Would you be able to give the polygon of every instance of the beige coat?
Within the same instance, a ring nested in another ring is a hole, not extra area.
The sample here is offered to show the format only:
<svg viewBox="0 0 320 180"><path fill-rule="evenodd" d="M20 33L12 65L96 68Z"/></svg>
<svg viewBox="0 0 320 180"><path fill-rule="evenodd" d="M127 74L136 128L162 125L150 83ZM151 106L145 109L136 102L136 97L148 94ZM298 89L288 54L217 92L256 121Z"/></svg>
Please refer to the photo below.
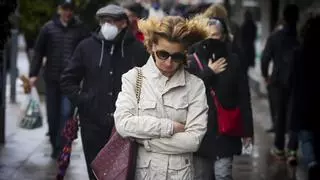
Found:
<svg viewBox="0 0 320 180"><path fill-rule="evenodd" d="M133 69L122 76L122 90L119 94L116 104L115 119L115 125L119 134L124 137L134 137L140 145L138 152L136 172L135 180L193 180L193 157L192 153L197 150L207 129L207 114L208 108L207 104L204 84L200 79L190 74L183 69L177 71L175 75L169 79L161 74L155 64L151 56L146 65L142 67L143 79L140 104L138 106L135 93L137 69ZM173 134L173 120L185 124L185 132Z"/></svg>

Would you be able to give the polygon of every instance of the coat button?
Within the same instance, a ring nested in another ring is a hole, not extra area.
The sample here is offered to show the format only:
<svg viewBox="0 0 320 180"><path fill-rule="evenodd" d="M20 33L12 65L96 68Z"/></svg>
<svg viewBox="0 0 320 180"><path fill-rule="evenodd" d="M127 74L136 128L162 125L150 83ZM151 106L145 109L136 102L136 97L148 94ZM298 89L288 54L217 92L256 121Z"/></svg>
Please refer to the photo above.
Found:
<svg viewBox="0 0 320 180"><path fill-rule="evenodd" d="M113 75L113 71L110 71L109 74L112 75Z"/></svg>
<svg viewBox="0 0 320 180"><path fill-rule="evenodd" d="M108 95L111 96L114 94L111 92L109 92Z"/></svg>

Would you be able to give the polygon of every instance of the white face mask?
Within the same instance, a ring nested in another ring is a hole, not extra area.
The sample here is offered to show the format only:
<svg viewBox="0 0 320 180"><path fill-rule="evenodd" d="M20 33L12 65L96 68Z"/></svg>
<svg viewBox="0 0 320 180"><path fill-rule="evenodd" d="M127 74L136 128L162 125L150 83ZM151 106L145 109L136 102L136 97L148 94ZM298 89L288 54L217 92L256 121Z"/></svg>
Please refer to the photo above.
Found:
<svg viewBox="0 0 320 180"><path fill-rule="evenodd" d="M119 32L118 28L114 25L108 23L104 23L101 28L101 32L105 39L108 40L112 40L117 36Z"/></svg>

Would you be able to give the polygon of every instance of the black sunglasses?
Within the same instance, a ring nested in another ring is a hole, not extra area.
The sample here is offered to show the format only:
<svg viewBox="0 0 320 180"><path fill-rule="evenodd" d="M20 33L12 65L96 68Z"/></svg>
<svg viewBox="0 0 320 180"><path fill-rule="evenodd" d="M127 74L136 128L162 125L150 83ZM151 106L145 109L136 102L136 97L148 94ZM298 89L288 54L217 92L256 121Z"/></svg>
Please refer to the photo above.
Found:
<svg viewBox="0 0 320 180"><path fill-rule="evenodd" d="M179 63L184 62L186 59L186 54L184 53L179 52L171 54L168 52L164 50L159 50L155 52L156 56L160 59L163 60L167 60L170 56L172 60Z"/></svg>

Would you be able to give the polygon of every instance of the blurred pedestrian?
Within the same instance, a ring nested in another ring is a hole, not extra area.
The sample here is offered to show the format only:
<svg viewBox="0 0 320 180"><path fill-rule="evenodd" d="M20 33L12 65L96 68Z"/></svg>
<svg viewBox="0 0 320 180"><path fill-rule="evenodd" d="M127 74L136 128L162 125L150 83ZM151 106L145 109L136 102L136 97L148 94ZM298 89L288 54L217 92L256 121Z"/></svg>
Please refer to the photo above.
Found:
<svg viewBox="0 0 320 180"><path fill-rule="evenodd" d="M58 10L59 14L44 25L41 29L36 42L34 50L35 52L31 65L29 77L30 77L30 85L35 87L35 84L38 79L39 72L43 64L43 58L46 57L46 62L44 70L44 77L46 93L46 100L47 116L50 140L53 150L51 156L53 158L57 158L64 145L64 139L62 135L62 130L67 120L72 117L73 114L71 104L67 98L67 97L62 94L60 88L60 76L69 58L73 53L75 48L80 41L90 34L89 33L80 21L74 17L75 4L71 1L63 1L59 3Z"/></svg>
<svg viewBox="0 0 320 180"><path fill-rule="evenodd" d="M247 73L249 67L254 67L255 65L255 59L256 55L255 50L255 42L257 35L257 27L254 21L252 14L248 9L245 13L244 17L244 22L241 26L240 28L241 36L240 38L241 42L241 46L243 50L243 60L242 64L241 64L243 68L245 73Z"/></svg>
<svg viewBox="0 0 320 180"><path fill-rule="evenodd" d="M114 124L113 112L115 111L115 102L121 87L121 76L134 66L141 66L145 64L149 56L142 43L136 40L129 27L129 21L124 8L111 4L99 9L96 13L97 18L101 27L99 30L81 42L77 47L65 70L63 71L61 79L61 88L64 94L69 98L73 105L78 107L79 111L82 142L89 176L90 179L96 179L90 168L91 163L99 152L107 142ZM79 87L82 80L82 88Z"/></svg>
<svg viewBox="0 0 320 180"><path fill-rule="evenodd" d="M138 3L134 3L130 2L123 5L123 6L126 10L126 13L129 19L131 28L133 33L138 40L142 42L143 42L144 38L143 34L139 31L137 23L140 19L147 17L147 12L145 8L140 4Z"/></svg>
<svg viewBox="0 0 320 180"><path fill-rule="evenodd" d="M297 33L297 24L299 17L299 9L297 5L293 4L289 4L284 7L283 14L284 24L282 29L277 31L269 36L265 47L262 54L261 63L261 72L268 88L268 93L270 93L271 98L275 103L269 105L276 106L274 107L275 129L275 135L274 146L271 150L271 154L278 160L283 160L287 159L289 164L296 164L297 162L296 155L297 157L298 139L297 134L289 129L289 141L286 147L285 135L287 131L287 124L290 124L290 117L287 116L290 110L291 100L291 92L290 77L292 73L293 52L299 45ZM273 61L273 67L271 75L268 74L270 61Z"/></svg>
<svg viewBox="0 0 320 180"><path fill-rule="evenodd" d="M320 12L312 12L307 20L303 25L301 34L302 36L302 46L295 50L294 54L293 75L292 73L293 108L291 112L292 122L292 129L297 133L299 133L299 137L301 144L301 149L304 161L308 168L308 180L316 180L320 179L320 136L318 122L317 115L318 117L318 104L320 100L319 94L320 90L319 86L315 86L315 84L318 80L317 72L319 68L313 64L319 59L318 55L320 48L316 45L320 40L319 32L320 32Z"/></svg>
<svg viewBox="0 0 320 180"><path fill-rule="evenodd" d="M163 10L161 6L160 0L151 0L151 5L149 9L148 16L149 17L153 17L160 18L160 19L166 16L166 14Z"/></svg>

